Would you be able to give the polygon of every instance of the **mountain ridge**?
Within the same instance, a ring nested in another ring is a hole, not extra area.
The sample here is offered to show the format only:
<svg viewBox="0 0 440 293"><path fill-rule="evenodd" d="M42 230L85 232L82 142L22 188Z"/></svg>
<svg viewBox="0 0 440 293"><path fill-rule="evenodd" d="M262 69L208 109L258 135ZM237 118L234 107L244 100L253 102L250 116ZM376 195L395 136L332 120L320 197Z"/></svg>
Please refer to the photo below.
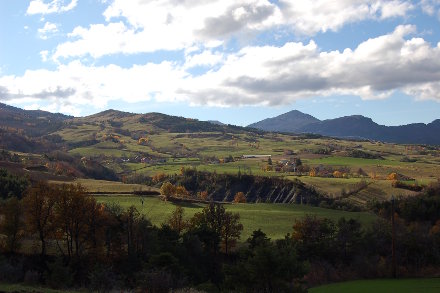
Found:
<svg viewBox="0 0 440 293"><path fill-rule="evenodd" d="M428 124L422 123L414 123L405 125L393 126L389 126L381 125L375 122L371 118L360 115L354 115L346 116L330 119L313 121L313 119L308 120L310 123L303 123L299 125L286 125L297 118L308 115L296 110L293 110L276 117L265 119L249 125L249 127L254 127L258 129L265 130L272 129L269 131L293 133L299 134L304 133L309 133L341 138L354 138L374 140L396 143L425 144L440 144L440 137L436 134L440 132L440 119L437 119ZM291 116L290 119L285 119L286 115Z"/></svg>

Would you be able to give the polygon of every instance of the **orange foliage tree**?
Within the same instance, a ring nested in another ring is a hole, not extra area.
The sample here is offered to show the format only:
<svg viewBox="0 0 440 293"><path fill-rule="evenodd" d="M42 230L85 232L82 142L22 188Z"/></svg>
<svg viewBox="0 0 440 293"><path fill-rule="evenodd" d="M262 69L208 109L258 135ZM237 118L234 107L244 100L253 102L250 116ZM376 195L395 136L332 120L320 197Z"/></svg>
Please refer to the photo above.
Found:
<svg viewBox="0 0 440 293"><path fill-rule="evenodd" d="M236 203L246 203L246 198L244 193L242 192L237 192L234 197L234 198L233 202Z"/></svg>

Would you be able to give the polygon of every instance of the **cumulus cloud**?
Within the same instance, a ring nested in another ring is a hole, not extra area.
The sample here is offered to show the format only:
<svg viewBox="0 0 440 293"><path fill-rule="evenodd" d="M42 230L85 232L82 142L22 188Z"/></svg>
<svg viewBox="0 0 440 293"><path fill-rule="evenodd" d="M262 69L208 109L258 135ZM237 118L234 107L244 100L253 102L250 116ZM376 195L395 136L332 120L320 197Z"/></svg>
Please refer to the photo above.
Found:
<svg viewBox="0 0 440 293"><path fill-rule="evenodd" d="M276 2L265 0L214 0L210 1L188 0L173 0L153 1L135 0L131 1L121 0L114 0L103 13L107 23L99 24L92 24L88 27L77 27L68 35L70 39L56 47L53 59L78 57L88 55L97 58L107 55L147 53L163 50L173 51L186 49L196 45L207 47L217 46L235 37L242 40L250 38L258 33L274 29L283 29L301 35L312 36L319 32L336 31L348 23L354 23L368 19L381 20L396 17L404 17L415 6L408 0L344 0L336 1L314 0L280 0Z"/></svg>
<svg viewBox="0 0 440 293"><path fill-rule="evenodd" d="M237 53L229 56L219 70L209 72L203 75L187 79L186 88L180 88L179 92L189 98L192 103L221 106L238 105L276 105L287 104L299 99L312 96L327 96L337 94L357 95L365 99L384 99L397 90L413 95L421 99L435 99L440 101L440 94L437 90L440 84L440 45L433 46L420 38L405 39L416 30L414 26L407 25L397 27L392 33L367 40L352 50L322 52L312 40L309 44L295 43L287 43L281 47L269 46L244 48Z"/></svg>
<svg viewBox="0 0 440 293"><path fill-rule="evenodd" d="M28 15L41 14L45 14L60 13L69 11L73 9L77 6L78 0L73 0L66 4L64 0L56 0L48 1L38 0L35 0L31 1L28 7L26 12Z"/></svg>
<svg viewBox="0 0 440 293"><path fill-rule="evenodd" d="M373 0L341 0L337 1L315 0L304 0L300 1L292 0L279 0L284 16L284 22L290 25L295 32L305 35L313 35L319 32L336 31L348 23L353 23L369 19L385 19L400 16L405 16L407 12L415 8L410 1L393 0L389 1Z"/></svg>
<svg viewBox="0 0 440 293"><path fill-rule="evenodd" d="M281 46L248 46L234 53L217 53L211 50L190 50L184 63L163 62L159 63L150 63L124 68L115 65L99 66L88 66L74 60L66 65L59 65L56 70L29 70L22 76L5 76L0 78L0 99L34 98L39 100L60 101L60 104L78 108L91 105L97 109L103 109L110 100L122 100L126 102L157 101L185 101L192 104L219 106L254 105L280 105L289 104L296 100L308 97L338 95L356 95L366 99L384 99L397 90L421 99L434 99L440 102L440 44L433 45L416 36L416 27L411 25L401 25L388 34L366 40L352 50L348 48L342 51L322 51L313 40L305 44L300 42L289 42ZM216 65L206 72L196 75L190 73L190 67Z"/></svg>
<svg viewBox="0 0 440 293"><path fill-rule="evenodd" d="M23 76L6 76L0 77L0 100L4 101L32 99L34 104L43 101L55 106L60 112L62 107L70 107L69 113L73 113L82 107L93 107L97 109L104 109L109 101L122 99L126 102L134 102L147 101L153 98L162 99L167 98L172 99L175 91L175 87L180 85L187 73L177 69L169 61L157 64L134 65L130 68L125 69L115 65L102 66L98 67L84 65L77 60L66 65L59 65L57 69L52 71L43 69L39 70L27 70Z"/></svg>
<svg viewBox="0 0 440 293"><path fill-rule="evenodd" d="M56 24L48 22L46 22L43 28L38 29L38 35L41 39L45 40L47 39L54 34L58 32L58 28Z"/></svg>
<svg viewBox="0 0 440 293"><path fill-rule="evenodd" d="M130 54L154 52L161 50L179 50L187 48L202 42L205 47L220 46L224 40L236 34L245 34L271 27L278 22L281 15L277 6L267 0L253 0L181 1L170 0L160 1L132 1L116 0L103 12L108 23L102 24L93 24L88 27L76 27L70 35L70 40L58 46L54 55L54 59L82 56L88 54L95 58L117 53Z"/></svg>

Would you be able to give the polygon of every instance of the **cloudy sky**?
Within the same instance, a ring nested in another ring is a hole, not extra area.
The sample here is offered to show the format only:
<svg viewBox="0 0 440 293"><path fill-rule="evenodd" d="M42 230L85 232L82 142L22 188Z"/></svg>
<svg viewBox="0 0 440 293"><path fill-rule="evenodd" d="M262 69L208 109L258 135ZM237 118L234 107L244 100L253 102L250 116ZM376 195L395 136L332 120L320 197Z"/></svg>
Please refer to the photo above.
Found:
<svg viewBox="0 0 440 293"><path fill-rule="evenodd" d="M392 125L420 122L428 123L440 117L440 0L344 0L334 1L312 0L41 0L0 0L0 102L27 109L40 109L80 116L88 115L110 108L139 113L156 112L241 125L245 125L295 109L311 114L320 119L356 114L368 116L378 123Z"/></svg>

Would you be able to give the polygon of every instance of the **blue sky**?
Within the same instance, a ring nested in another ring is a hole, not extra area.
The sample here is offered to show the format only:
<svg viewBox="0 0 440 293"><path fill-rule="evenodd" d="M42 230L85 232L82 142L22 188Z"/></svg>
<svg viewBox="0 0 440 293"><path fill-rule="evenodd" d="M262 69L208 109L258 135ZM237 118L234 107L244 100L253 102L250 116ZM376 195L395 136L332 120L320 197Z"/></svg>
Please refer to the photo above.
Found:
<svg viewBox="0 0 440 293"><path fill-rule="evenodd" d="M440 0L347 0L333 1L311 0L226 0L212 1L190 0L44 0L22 1L0 0L0 102L27 109L40 109L79 116L89 115L110 108L138 113L157 112L240 125L245 125L295 109L323 119L356 114L368 116L379 124L396 125L418 122L428 123L440 117Z"/></svg>

